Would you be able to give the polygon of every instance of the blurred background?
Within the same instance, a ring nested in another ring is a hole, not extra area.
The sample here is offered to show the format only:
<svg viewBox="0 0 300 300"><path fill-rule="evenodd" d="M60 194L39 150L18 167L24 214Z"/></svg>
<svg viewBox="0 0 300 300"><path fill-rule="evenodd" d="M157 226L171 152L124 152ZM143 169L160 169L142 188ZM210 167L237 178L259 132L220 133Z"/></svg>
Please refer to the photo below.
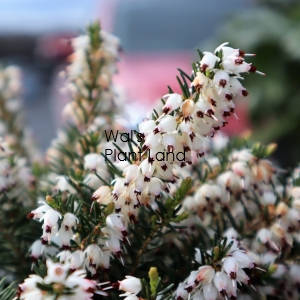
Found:
<svg viewBox="0 0 300 300"><path fill-rule="evenodd" d="M177 67L189 72L191 61L196 59L196 48L212 51L220 44L228 41L232 47L240 47L248 53L256 53L257 57L248 59L268 76L245 75L246 85L251 94L247 98L239 99L237 113L241 121L232 119L226 133L233 135L251 130L253 138L263 142L278 142L279 146L277 153L284 167L295 166L300 159L300 110L300 24L300 0L223 0L93 0L0 0L0 59L2 64L15 64L23 68L24 92L24 101L26 113L26 123L34 130L36 142L43 150L48 147L51 139L55 137L56 130L61 123L60 114L62 108L69 98L59 91L64 84L58 73L67 65L67 57L72 51L67 40L83 32L86 25L95 19L99 19L104 29L120 37L123 49L115 82L123 88L129 101L135 103L131 108L132 124L140 121L160 97L167 93L167 85L177 88L176 77Z"/></svg>

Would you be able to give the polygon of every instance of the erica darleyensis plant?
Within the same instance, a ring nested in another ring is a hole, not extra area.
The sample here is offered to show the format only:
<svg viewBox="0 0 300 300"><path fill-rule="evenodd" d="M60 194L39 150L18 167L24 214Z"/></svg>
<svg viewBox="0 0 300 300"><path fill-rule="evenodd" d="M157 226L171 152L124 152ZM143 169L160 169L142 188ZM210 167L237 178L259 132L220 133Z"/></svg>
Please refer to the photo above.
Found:
<svg viewBox="0 0 300 300"><path fill-rule="evenodd" d="M245 57L251 55L222 43L213 53L198 51L199 60L192 64L192 72L179 70L178 83L182 93L174 93L171 87L161 100L162 105L139 124L133 135L115 121L121 110L121 95L113 85L112 80L120 46L118 38L101 31L98 24L92 24L86 34L72 40L74 51L70 58L71 62L65 71L66 89L72 100L62 112L67 123L46 153L50 169L42 174L39 184L39 205L29 212L30 223L40 224L40 235L31 246L32 274L19 285L16 293L11 286L4 290L4 283L0 282L0 294L8 300L14 293L15 299L115 299L136 300L173 299L177 300L254 299L298 299L297 287L300 280L300 268L297 263L299 250L299 224L300 216L299 169L286 183L278 179L278 170L267 158L275 149L275 145L264 146L244 140L229 142L217 132L227 124L231 115L235 116L235 97L247 97L248 92L243 85L243 73L260 73L252 64L245 61ZM118 142L116 132L122 132Z"/></svg>

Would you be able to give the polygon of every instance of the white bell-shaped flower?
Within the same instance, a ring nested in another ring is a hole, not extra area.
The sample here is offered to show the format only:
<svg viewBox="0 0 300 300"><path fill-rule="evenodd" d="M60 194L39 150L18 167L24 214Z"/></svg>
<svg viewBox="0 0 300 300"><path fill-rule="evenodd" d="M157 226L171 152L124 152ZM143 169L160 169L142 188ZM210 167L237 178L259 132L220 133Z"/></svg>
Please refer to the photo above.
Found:
<svg viewBox="0 0 300 300"><path fill-rule="evenodd" d="M178 287L176 291L176 300L183 300L187 299L188 295L188 293L186 289L185 290L186 284L184 283L180 283L178 286Z"/></svg>
<svg viewBox="0 0 300 300"><path fill-rule="evenodd" d="M69 258L70 262L70 268L71 270L75 270L79 269L83 265L84 259L84 254L81 250L77 250L71 254Z"/></svg>
<svg viewBox="0 0 300 300"><path fill-rule="evenodd" d="M212 53L210 52L203 52L204 55L200 62L201 71L203 72L207 70L210 70L214 68L217 61L220 61L220 58L219 58Z"/></svg>
<svg viewBox="0 0 300 300"><path fill-rule="evenodd" d="M177 125L176 119L173 116L167 115L160 119L158 126L153 130L154 134L156 134L160 132L172 132L176 129Z"/></svg>
<svg viewBox="0 0 300 300"><path fill-rule="evenodd" d="M83 253L86 254L86 265L90 267L95 270L96 269L97 269L100 263L102 255L102 252L99 246L95 244L90 244Z"/></svg>
<svg viewBox="0 0 300 300"><path fill-rule="evenodd" d="M215 74L213 80L213 81L217 87L219 87L223 88L227 87L227 86L229 82L229 77L230 79L228 72L227 72L223 70L217 70Z"/></svg>
<svg viewBox="0 0 300 300"><path fill-rule="evenodd" d="M163 96L164 101L166 99L167 99L165 104L162 109L165 114L169 113L179 108L183 100L181 95L174 93L172 94L168 94Z"/></svg>
<svg viewBox="0 0 300 300"><path fill-rule="evenodd" d="M239 266L237 261L236 258L232 257L226 257L223 262L223 268L226 273L231 277L231 279L235 280L236 278L236 274Z"/></svg>
<svg viewBox="0 0 300 300"><path fill-rule="evenodd" d="M222 296L225 297L227 293L227 289L228 277L224 272L216 272L216 273L213 280L215 286Z"/></svg>
<svg viewBox="0 0 300 300"><path fill-rule="evenodd" d="M97 201L97 202L105 204L106 203L105 199L108 198L109 198L110 201L111 190L110 186L101 186L94 192L91 198L92 201Z"/></svg>
<svg viewBox="0 0 300 300"><path fill-rule="evenodd" d="M212 280L215 274L215 270L210 266L202 266L198 269L197 282L206 283L210 283Z"/></svg>
<svg viewBox="0 0 300 300"><path fill-rule="evenodd" d="M119 290L122 290L128 293L138 294L141 290L142 289L142 285L140 279L132 276L125 276L126 279L123 280L118 282L119 284Z"/></svg>
<svg viewBox="0 0 300 300"><path fill-rule="evenodd" d="M111 214L106 217L106 225L112 229L116 230L121 233L122 233L123 236L125 236L127 235L127 231L125 226L124 225L121 220L121 216L123 215L117 214Z"/></svg>
<svg viewBox="0 0 300 300"><path fill-rule="evenodd" d="M70 230L68 229L74 227L74 229L76 229L79 222L78 218L73 214L71 213L66 213L64 216L62 223L62 227L65 227L65 230Z"/></svg>
<svg viewBox="0 0 300 300"><path fill-rule="evenodd" d="M218 291L214 285L210 283L209 284L205 284L203 287L203 295L205 300L216 300L218 295Z"/></svg>

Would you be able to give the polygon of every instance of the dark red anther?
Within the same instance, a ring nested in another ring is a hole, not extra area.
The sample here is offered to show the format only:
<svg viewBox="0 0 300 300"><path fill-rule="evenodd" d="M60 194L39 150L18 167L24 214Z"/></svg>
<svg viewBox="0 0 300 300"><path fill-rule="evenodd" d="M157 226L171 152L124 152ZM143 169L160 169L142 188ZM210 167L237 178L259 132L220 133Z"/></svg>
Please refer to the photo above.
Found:
<svg viewBox="0 0 300 300"><path fill-rule="evenodd" d="M249 92L245 91L247 90L242 90L242 95L245 97L249 95Z"/></svg>
<svg viewBox="0 0 300 300"><path fill-rule="evenodd" d="M42 245L47 245L48 243L48 241L43 239L42 237L41 241Z"/></svg>
<svg viewBox="0 0 300 300"><path fill-rule="evenodd" d="M244 57L245 55L245 51L243 50L239 50L239 55L240 57Z"/></svg>
<svg viewBox="0 0 300 300"><path fill-rule="evenodd" d="M227 81L223 79L222 78L219 82L219 86L223 87L224 88L225 88Z"/></svg>
<svg viewBox="0 0 300 300"><path fill-rule="evenodd" d="M115 289L119 289L120 283L118 282L114 282L116 283L112 283L112 287Z"/></svg>
<svg viewBox="0 0 300 300"><path fill-rule="evenodd" d="M154 161L154 158L150 157L148 157L148 163L150 163L152 165Z"/></svg>
<svg viewBox="0 0 300 300"><path fill-rule="evenodd" d="M230 275L231 279L236 279L236 272L231 272Z"/></svg>
<svg viewBox="0 0 300 300"><path fill-rule="evenodd" d="M34 218L34 214L33 213L29 213L27 216L28 219L30 219Z"/></svg>
<svg viewBox="0 0 300 300"><path fill-rule="evenodd" d="M147 145L143 145L142 150L142 151L146 151L149 147Z"/></svg>
<svg viewBox="0 0 300 300"><path fill-rule="evenodd" d="M227 118L231 116L231 113L227 111L225 111L224 110L223 117Z"/></svg>
<svg viewBox="0 0 300 300"><path fill-rule="evenodd" d="M154 134L156 134L160 132L158 128L156 127L153 131Z"/></svg>
<svg viewBox="0 0 300 300"><path fill-rule="evenodd" d="M226 94L225 97L228 101L232 100L233 98L234 97L230 94Z"/></svg>
<svg viewBox="0 0 300 300"><path fill-rule="evenodd" d="M47 225L45 230L47 234L48 233L51 233L51 227L48 225Z"/></svg>
<svg viewBox="0 0 300 300"><path fill-rule="evenodd" d="M128 232L125 230L121 231L121 232L124 238L125 237L128 235ZM130 218L132 215L129 217Z"/></svg>
<svg viewBox="0 0 300 300"><path fill-rule="evenodd" d="M170 108L169 107L165 107L163 110L163 113L167 114L170 110Z"/></svg>
<svg viewBox="0 0 300 300"><path fill-rule="evenodd" d="M217 107L216 103L217 103L215 100L211 99L210 101L212 106L213 106Z"/></svg>
<svg viewBox="0 0 300 300"><path fill-rule="evenodd" d="M257 70L257 68L253 65L251 65L249 71L250 72L251 72L255 73Z"/></svg>
<svg viewBox="0 0 300 300"><path fill-rule="evenodd" d="M160 167L164 170L162 171L166 171L168 168L166 164Z"/></svg>
<svg viewBox="0 0 300 300"><path fill-rule="evenodd" d="M204 116L203 112L199 111L197 111L196 114L199 118L203 118Z"/></svg>
<svg viewBox="0 0 300 300"><path fill-rule="evenodd" d="M202 65L200 70L202 71L200 72L205 72L208 67L208 65L206 64L204 64Z"/></svg>

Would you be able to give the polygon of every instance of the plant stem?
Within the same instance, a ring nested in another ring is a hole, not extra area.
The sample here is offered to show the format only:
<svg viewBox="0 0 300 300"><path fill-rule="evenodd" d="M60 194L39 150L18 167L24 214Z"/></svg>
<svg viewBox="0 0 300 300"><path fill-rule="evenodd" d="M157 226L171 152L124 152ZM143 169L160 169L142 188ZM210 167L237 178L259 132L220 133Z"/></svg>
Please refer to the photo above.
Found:
<svg viewBox="0 0 300 300"><path fill-rule="evenodd" d="M149 237L147 238L142 247L139 251L134 263L133 267L130 273L131 276L135 271L137 268L141 257L144 252L147 248L148 245L154 237L157 232L163 227L163 223L160 223L159 225L158 223L152 231Z"/></svg>

